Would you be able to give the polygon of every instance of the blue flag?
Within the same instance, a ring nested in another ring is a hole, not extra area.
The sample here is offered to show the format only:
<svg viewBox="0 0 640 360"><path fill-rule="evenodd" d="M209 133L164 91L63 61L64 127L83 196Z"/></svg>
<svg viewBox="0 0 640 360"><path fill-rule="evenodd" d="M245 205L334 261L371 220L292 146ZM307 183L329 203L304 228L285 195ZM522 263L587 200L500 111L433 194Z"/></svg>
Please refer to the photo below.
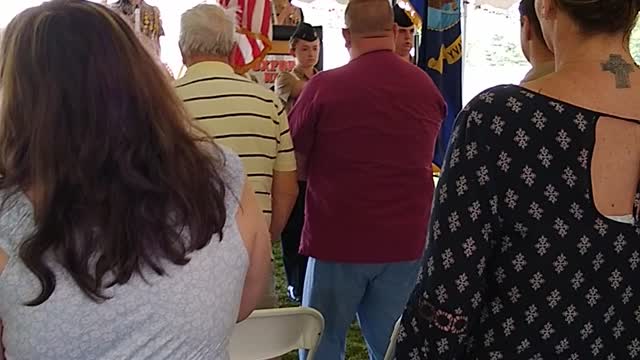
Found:
<svg viewBox="0 0 640 360"><path fill-rule="evenodd" d="M411 0L411 3L423 20L422 33L422 41L418 53L418 64L421 68L425 69L442 93L448 106L448 112L437 141L434 158L434 163L441 168L454 126L455 119L462 106L462 58L461 7L461 0Z"/></svg>

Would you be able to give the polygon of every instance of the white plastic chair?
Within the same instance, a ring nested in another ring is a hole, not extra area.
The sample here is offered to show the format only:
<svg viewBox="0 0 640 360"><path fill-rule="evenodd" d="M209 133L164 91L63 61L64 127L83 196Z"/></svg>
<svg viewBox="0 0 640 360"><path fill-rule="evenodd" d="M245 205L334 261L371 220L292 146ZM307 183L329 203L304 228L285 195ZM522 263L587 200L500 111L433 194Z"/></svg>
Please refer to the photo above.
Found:
<svg viewBox="0 0 640 360"><path fill-rule="evenodd" d="M399 319L396 323L390 339L390 342L387 351L385 355L384 360L393 360L395 355L395 351L397 339L399 335L400 329L401 319Z"/></svg>
<svg viewBox="0 0 640 360"><path fill-rule="evenodd" d="M301 307L259 310L254 311L248 319L236 325L230 341L229 349L231 360L261 360L274 358L298 349L304 349L309 350L307 360L313 360L316 350L324 329L324 319L321 313L314 309Z"/></svg>

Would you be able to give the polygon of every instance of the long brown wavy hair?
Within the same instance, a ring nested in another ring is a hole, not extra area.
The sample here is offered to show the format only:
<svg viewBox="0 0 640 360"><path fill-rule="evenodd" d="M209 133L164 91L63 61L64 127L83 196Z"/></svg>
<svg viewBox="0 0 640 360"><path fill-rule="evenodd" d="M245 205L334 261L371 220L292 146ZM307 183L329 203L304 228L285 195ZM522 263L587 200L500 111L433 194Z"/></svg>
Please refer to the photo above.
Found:
<svg viewBox="0 0 640 360"><path fill-rule="evenodd" d="M163 276L163 263L187 264L190 253L204 247L215 237L221 241L226 215L223 153L202 133L190 125L191 120L171 85L125 21L104 6L83 0L54 0L22 12L6 28L0 50L0 190L16 195L25 192L33 203L35 230L21 245L19 255L23 262L37 277L42 286L41 295L25 304L36 307L46 301L55 290L56 280L49 261L49 255L69 272L79 287L94 301L106 300L104 289L117 284L124 284L147 268Z"/></svg>

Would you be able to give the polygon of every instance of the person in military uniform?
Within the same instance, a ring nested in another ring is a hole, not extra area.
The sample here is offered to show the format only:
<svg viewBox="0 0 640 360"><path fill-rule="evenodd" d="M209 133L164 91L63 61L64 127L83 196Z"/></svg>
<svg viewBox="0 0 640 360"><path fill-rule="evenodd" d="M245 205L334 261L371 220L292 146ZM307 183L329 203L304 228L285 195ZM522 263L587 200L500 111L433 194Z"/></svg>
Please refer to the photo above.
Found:
<svg viewBox="0 0 640 360"><path fill-rule="evenodd" d="M160 37L165 35L160 15L160 11L157 7L149 5L143 0L119 0L112 5L112 9L124 15L132 25L136 26L135 11L136 9L140 9L139 28L135 29L136 31L141 33L149 39L153 48L158 56L160 53Z"/></svg>
<svg viewBox="0 0 640 360"><path fill-rule="evenodd" d="M317 34L311 25L305 23L301 23L296 30L290 39L290 54L295 57L296 65L292 72L282 72L278 74L275 84L275 91L286 104L289 111L302 91L306 82L310 80L318 71L316 68L319 60L320 46L320 41Z"/></svg>
<svg viewBox="0 0 640 360"><path fill-rule="evenodd" d="M394 7L394 20L398 27L398 34L396 38L396 46L395 50L398 55L409 62L413 62L411 51L415 45L415 36L416 26L406 11L397 4Z"/></svg>
<svg viewBox="0 0 640 360"><path fill-rule="evenodd" d="M278 95L286 104L287 112L291 109L307 83L318 71L316 67L319 61L320 41L317 34L311 25L302 22L290 39L290 53L295 57L296 65L292 72L283 72L277 75L275 86L275 90ZM306 182L303 174L299 174L299 195L289 220L283 231L281 238L283 253L283 260L288 282L288 295L292 300L300 302L302 295L307 263L307 258L299 254L299 250L304 220L304 204L306 188Z"/></svg>

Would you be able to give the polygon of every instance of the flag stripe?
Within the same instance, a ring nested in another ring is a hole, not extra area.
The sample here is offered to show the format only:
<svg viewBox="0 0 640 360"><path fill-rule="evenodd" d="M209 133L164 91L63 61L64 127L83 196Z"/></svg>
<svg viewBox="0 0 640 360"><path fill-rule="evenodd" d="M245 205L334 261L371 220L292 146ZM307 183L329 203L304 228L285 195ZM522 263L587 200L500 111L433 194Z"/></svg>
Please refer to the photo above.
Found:
<svg viewBox="0 0 640 360"><path fill-rule="evenodd" d="M235 64L244 64L245 62L244 57L242 54L241 50L238 48L237 47L234 53L233 60L234 65Z"/></svg>
<svg viewBox="0 0 640 360"><path fill-rule="evenodd" d="M258 43L258 42L254 40L249 42L251 46L252 50L252 54L254 58L255 57L259 56L263 48Z"/></svg>
<svg viewBox="0 0 640 360"><path fill-rule="evenodd" d="M238 27L243 30L252 33L266 36L270 39L272 34L271 17L271 0L220 0L220 4L226 8L235 7L239 13L238 20L239 20ZM241 67L250 63L260 56L266 47L264 41L256 39L254 36L248 36L243 34L238 36L238 49L233 58L234 66Z"/></svg>
<svg viewBox="0 0 640 360"><path fill-rule="evenodd" d="M249 15L251 27L253 29L258 29L261 33L262 19L263 10L264 2L262 1L252 0L248 0L251 4L252 2L251 11Z"/></svg>
<svg viewBox="0 0 640 360"><path fill-rule="evenodd" d="M238 38L238 48L239 48L242 55L245 60L250 59L253 57L253 49L246 35L243 35Z"/></svg>
<svg viewBox="0 0 640 360"><path fill-rule="evenodd" d="M262 35L263 34L267 34L270 39L272 37L271 32L271 6L265 2L263 3L262 22L260 27Z"/></svg>

